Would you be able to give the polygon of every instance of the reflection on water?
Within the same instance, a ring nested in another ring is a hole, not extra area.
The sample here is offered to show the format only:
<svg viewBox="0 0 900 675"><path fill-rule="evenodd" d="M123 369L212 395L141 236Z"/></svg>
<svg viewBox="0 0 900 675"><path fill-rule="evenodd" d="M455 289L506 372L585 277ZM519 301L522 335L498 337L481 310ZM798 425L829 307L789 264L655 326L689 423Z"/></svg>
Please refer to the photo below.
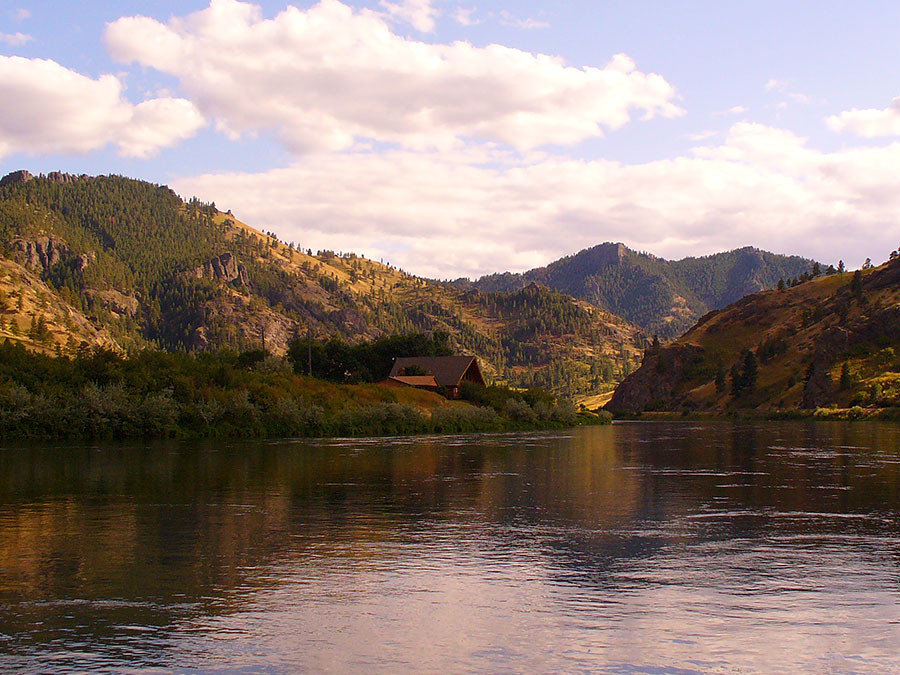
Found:
<svg viewBox="0 0 900 675"><path fill-rule="evenodd" d="M627 423L563 433L339 441L83 447L8 447L0 450L0 671L49 672L117 671L402 673L406 672L563 673L900 672L900 426L832 423L728 424Z"/></svg>

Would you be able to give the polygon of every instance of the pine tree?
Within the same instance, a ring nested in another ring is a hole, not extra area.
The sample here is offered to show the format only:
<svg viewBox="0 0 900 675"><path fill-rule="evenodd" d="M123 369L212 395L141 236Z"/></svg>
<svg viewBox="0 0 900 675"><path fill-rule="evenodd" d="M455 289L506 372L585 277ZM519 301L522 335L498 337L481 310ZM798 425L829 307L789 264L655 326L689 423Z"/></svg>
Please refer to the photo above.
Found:
<svg viewBox="0 0 900 675"><path fill-rule="evenodd" d="M848 362L844 362L842 366L840 378L840 386L841 390L846 390L850 388L852 381Z"/></svg>
<svg viewBox="0 0 900 675"><path fill-rule="evenodd" d="M756 356L753 351L748 350L745 355L742 371L742 376L744 383L744 388L751 391L756 387L758 376L758 361Z"/></svg>
<svg viewBox="0 0 900 675"><path fill-rule="evenodd" d="M715 386L717 394L721 394L725 391L726 385L726 372L724 366L720 365L716 375L715 382Z"/></svg>
<svg viewBox="0 0 900 675"><path fill-rule="evenodd" d="M740 365L736 364L732 369L732 392L735 396L739 396L744 393L755 389L758 377L758 361L756 356L752 350L747 350L744 355Z"/></svg>
<svg viewBox="0 0 900 675"><path fill-rule="evenodd" d="M862 282L862 276L860 271L856 270L854 274L850 285L851 291L858 300L862 300L862 293L863 289Z"/></svg>

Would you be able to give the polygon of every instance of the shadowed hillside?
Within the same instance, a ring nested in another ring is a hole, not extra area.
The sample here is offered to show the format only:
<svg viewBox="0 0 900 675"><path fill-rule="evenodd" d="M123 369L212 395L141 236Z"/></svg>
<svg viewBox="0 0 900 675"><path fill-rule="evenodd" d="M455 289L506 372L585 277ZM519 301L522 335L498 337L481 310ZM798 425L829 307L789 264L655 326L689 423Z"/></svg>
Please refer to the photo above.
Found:
<svg viewBox="0 0 900 675"><path fill-rule="evenodd" d="M649 334L669 338L679 336L710 310L721 308L751 293L775 287L780 280L798 277L812 269L814 261L792 256L777 255L749 247L703 257L669 261L644 253L632 251L622 244L605 243L558 260L545 267L518 274L505 273L486 276L474 282L459 280L455 283L461 287L474 287L486 291L508 291L536 282L594 304L637 324Z"/></svg>
<svg viewBox="0 0 900 675"><path fill-rule="evenodd" d="M680 339L667 346L649 351L640 369L619 385L607 409L621 414L652 410L673 410L725 412L741 409L773 410L857 406L888 407L900 405L900 258L894 256L891 261L877 268L816 278L785 290L766 291L745 298L720 311L710 313Z"/></svg>

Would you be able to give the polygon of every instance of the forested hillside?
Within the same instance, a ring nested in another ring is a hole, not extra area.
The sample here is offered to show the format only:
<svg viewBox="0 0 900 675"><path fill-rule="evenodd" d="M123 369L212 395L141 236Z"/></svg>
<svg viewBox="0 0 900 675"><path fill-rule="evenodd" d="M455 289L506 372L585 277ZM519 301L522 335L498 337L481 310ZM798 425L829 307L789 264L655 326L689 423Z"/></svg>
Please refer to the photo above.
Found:
<svg viewBox="0 0 900 675"><path fill-rule="evenodd" d="M777 255L749 247L703 257L669 261L644 253L632 251L622 244L605 243L559 260L545 267L518 274L506 273L486 276L474 282L459 280L454 283L461 288L476 288L486 291L511 291L536 282L599 306L640 326L647 334L673 339L683 333L708 311L721 308L751 293L776 287L780 280L788 281L810 273L815 265L814 261L792 256Z"/></svg>
<svg viewBox="0 0 900 675"><path fill-rule="evenodd" d="M297 335L358 341L390 334L441 331L448 332L453 350L479 355L492 378L521 386L542 385L567 394L607 389L636 367L648 339L634 325L592 305L536 284L524 284L504 292L486 292L415 277L388 265L348 253L312 251L255 230L212 204L183 200L168 188L118 176L88 177L56 173L37 177L18 171L0 180L0 336L38 351L73 354L99 345L131 353L148 347L176 351L199 351L263 349L279 354Z"/></svg>
<svg viewBox="0 0 900 675"><path fill-rule="evenodd" d="M638 413L646 410L727 412L749 410L768 412L835 408L854 409L859 416L867 409L900 407L900 253L894 251L889 262L879 267L817 277L791 287L754 294L707 316L682 338L667 346L649 351L640 369L619 385L608 409L618 413Z"/></svg>

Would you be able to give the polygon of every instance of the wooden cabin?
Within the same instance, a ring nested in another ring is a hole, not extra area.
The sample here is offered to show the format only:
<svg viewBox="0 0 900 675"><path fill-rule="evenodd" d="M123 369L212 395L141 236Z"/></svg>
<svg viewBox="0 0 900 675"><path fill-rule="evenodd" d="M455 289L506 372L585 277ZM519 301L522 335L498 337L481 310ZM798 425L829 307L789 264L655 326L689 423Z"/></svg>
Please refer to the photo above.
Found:
<svg viewBox="0 0 900 675"><path fill-rule="evenodd" d="M475 356L444 356L442 357L403 357L395 359L392 369L385 383L390 386L408 386L435 391L442 390L448 398L458 398L461 385L467 381L485 385L485 381Z"/></svg>

